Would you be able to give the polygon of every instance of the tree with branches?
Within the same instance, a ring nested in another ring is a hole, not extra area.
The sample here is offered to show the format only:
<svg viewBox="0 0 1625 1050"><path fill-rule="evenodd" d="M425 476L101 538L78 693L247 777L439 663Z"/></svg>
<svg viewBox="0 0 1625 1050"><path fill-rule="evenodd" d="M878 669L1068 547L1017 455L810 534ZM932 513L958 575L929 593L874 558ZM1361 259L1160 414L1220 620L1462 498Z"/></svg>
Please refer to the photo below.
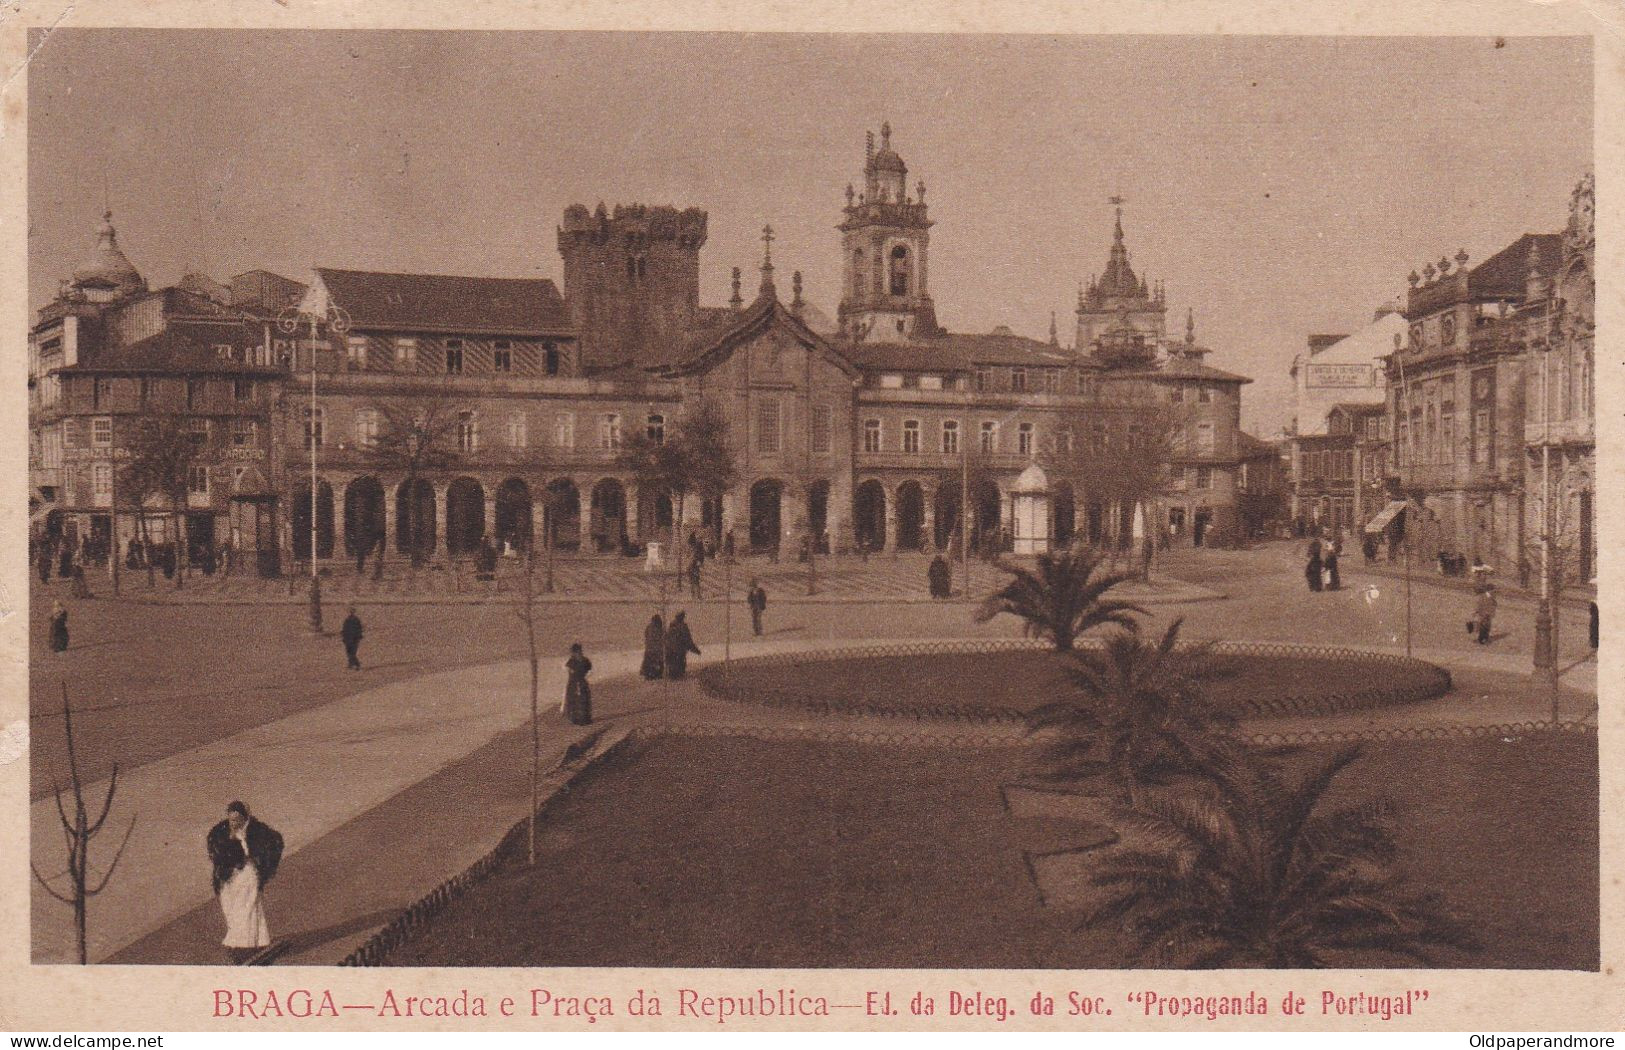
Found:
<svg viewBox="0 0 1625 1050"><path fill-rule="evenodd" d="M1109 508L1140 508L1149 527L1149 508L1156 499L1170 491L1173 465L1188 445L1184 413L1148 400L1120 405L1097 401L1069 408L1057 419L1055 439L1039 459L1053 483L1066 481L1087 500ZM1120 514L1113 513L1103 538L1114 557L1126 547L1130 538L1123 533Z"/></svg>
<svg viewBox="0 0 1625 1050"><path fill-rule="evenodd" d="M407 543L412 567L422 567L430 546L429 531L418 512L417 483L427 474L453 467L460 459L456 443L460 415L448 393L443 391L399 400L381 400L370 406L377 422L376 434L362 449L363 456L379 475L400 478L402 517L398 526ZM374 566L374 580L382 578L386 544L377 536L377 554Z"/></svg>
<svg viewBox="0 0 1625 1050"><path fill-rule="evenodd" d="M165 500L171 512L166 542L173 542L176 553L175 579L177 588L183 586L184 567L183 538L180 527L182 509L186 502L191 469L200 455L201 444L181 416L165 415L148 417L138 421L127 446L131 457L121 470L117 488L138 510L138 525L147 553L149 586L155 585L152 545L144 508L155 499Z"/></svg>
<svg viewBox="0 0 1625 1050"><path fill-rule="evenodd" d="M89 899L105 890L123 854L135 826L134 815L110 863L98 880L91 877L89 856L91 840L101 831L108 817L117 791L119 771L117 763L113 764L107 789L96 817L91 817L85 801L85 785L78 766L70 705L65 682L61 687L62 705L73 812L71 818L63 802L63 791L53 780L53 795L63 832L67 855L68 890L64 891L54 888L50 880L30 861L32 875L51 897L73 908L78 961L82 966L88 962L87 933L87 912Z"/></svg>
<svg viewBox="0 0 1625 1050"><path fill-rule="evenodd" d="M718 500L737 481L737 469L728 438L728 421L714 401L703 400L681 418L670 433L654 434L639 430L624 441L617 460L618 466L632 476L640 491L669 496L673 502L675 527L673 539L677 578L682 578L683 551L680 536L687 498L692 495L703 500Z"/></svg>
<svg viewBox="0 0 1625 1050"><path fill-rule="evenodd" d="M1386 803L1329 804L1326 797L1336 778L1359 758L1359 744L1340 750L1293 785L1266 758L1241 748L1210 768L1211 783L1137 797L1123 827L1133 843L1106 857L1091 879L1106 896L1078 928L1126 929L1136 939L1140 960L1155 966L1268 968L1355 967L1401 960L1429 966L1436 948L1476 949L1476 940L1435 894L1419 892L1406 885L1391 828L1392 806Z"/></svg>

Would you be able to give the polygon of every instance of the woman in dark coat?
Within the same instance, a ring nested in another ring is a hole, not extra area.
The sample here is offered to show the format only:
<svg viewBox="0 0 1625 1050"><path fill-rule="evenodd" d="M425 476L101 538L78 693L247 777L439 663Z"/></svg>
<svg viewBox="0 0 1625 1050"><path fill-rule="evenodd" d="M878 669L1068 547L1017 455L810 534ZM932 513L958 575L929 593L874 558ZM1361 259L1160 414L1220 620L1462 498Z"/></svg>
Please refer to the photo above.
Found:
<svg viewBox="0 0 1625 1050"><path fill-rule="evenodd" d="M581 643L571 645L570 656L565 664L568 674L565 698L566 713L572 725L591 725L591 696L587 676L592 667L591 661L585 657Z"/></svg>
<svg viewBox="0 0 1625 1050"><path fill-rule="evenodd" d="M1314 539L1309 546L1305 574L1309 589L1313 592L1320 592L1323 587L1323 566L1321 544L1320 539Z"/></svg>
<svg viewBox="0 0 1625 1050"><path fill-rule="evenodd" d="M666 665L667 676L672 679L681 679L685 676L688 653L700 655L700 650L695 644L686 621L686 613L680 611L674 618L666 634L665 643Z"/></svg>
<svg viewBox="0 0 1625 1050"><path fill-rule="evenodd" d="M68 613L59 601L53 603L49 631L50 645L53 651L60 652L65 651L68 647L69 642L68 625Z"/></svg>
<svg viewBox="0 0 1625 1050"><path fill-rule="evenodd" d="M664 655L665 633L664 624L660 615L656 614L652 617L645 629L643 657L640 672L645 679L654 680L661 678L664 670Z"/></svg>
<svg viewBox="0 0 1625 1050"><path fill-rule="evenodd" d="M939 554L933 558L928 571L928 579L930 587L930 597L935 598L948 598L951 594L951 578L949 566L945 559Z"/></svg>

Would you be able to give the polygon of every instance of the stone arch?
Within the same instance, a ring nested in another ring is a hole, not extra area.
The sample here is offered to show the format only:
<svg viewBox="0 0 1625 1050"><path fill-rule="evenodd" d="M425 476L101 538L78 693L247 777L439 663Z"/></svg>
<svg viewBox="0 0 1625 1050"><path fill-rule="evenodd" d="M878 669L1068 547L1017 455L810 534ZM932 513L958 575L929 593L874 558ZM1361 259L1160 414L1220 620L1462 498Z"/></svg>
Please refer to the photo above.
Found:
<svg viewBox="0 0 1625 1050"><path fill-rule="evenodd" d="M344 546L346 554L352 557L370 551L382 540L385 533L386 498L382 484L375 476L366 475L352 480L345 488L343 507L344 521Z"/></svg>
<svg viewBox="0 0 1625 1050"><path fill-rule="evenodd" d="M495 494L494 520L494 533L498 543L506 543L519 550L529 549L533 528L533 502L527 482L520 478L510 477L501 482Z"/></svg>
<svg viewBox="0 0 1625 1050"><path fill-rule="evenodd" d="M934 541L937 550L947 550L962 527L963 512L959 480L951 479L940 483L933 495Z"/></svg>
<svg viewBox="0 0 1625 1050"><path fill-rule="evenodd" d="M558 478L548 483L544 490L548 524L549 542L555 549L576 550L580 548L581 534L581 504L580 493L574 481L569 478Z"/></svg>
<svg viewBox="0 0 1625 1050"><path fill-rule="evenodd" d="M829 553L827 538L829 517L829 501L831 490L831 482L825 478L816 481L809 487L807 495L808 505L808 526L815 549L818 553L825 554Z"/></svg>
<svg viewBox="0 0 1625 1050"><path fill-rule="evenodd" d="M973 540L977 549L986 550L988 544L996 539L1001 525L1003 498L996 483L989 478L983 477L972 483L971 491L972 495L971 505L972 515Z"/></svg>
<svg viewBox="0 0 1625 1050"><path fill-rule="evenodd" d="M775 549L781 544L784 483L776 479L762 478L751 485L748 498L749 512L749 536L751 547L757 550Z"/></svg>
<svg viewBox="0 0 1625 1050"><path fill-rule="evenodd" d="M588 533L592 550L599 553L621 549L626 540L627 500L624 486L617 478L605 477L595 483L590 492Z"/></svg>
<svg viewBox="0 0 1625 1050"><path fill-rule="evenodd" d="M415 562L432 554L437 544L437 508L433 485L426 478L414 478L410 485L403 481L396 489L396 535L398 553L411 555Z"/></svg>
<svg viewBox="0 0 1625 1050"><path fill-rule="evenodd" d="M290 508L290 525L293 555L296 560L305 560L311 557L311 487L306 481L295 490ZM334 547L334 499L331 484L325 480L318 480L316 495L316 558L331 558Z"/></svg>
<svg viewBox="0 0 1625 1050"><path fill-rule="evenodd" d="M1074 490L1068 481L1058 481L1052 486L1051 497L1051 528L1054 546L1059 549L1070 545L1076 533L1076 504Z"/></svg>
<svg viewBox="0 0 1625 1050"><path fill-rule="evenodd" d="M484 489L476 479L464 476L454 479L447 489L446 498L445 526L447 551L451 554L468 554L478 549L485 534Z"/></svg>
<svg viewBox="0 0 1625 1050"><path fill-rule="evenodd" d="M908 480L898 486L896 492L896 547L900 550L920 550L924 548L924 515L925 505L923 489L918 481Z"/></svg>
<svg viewBox="0 0 1625 1050"><path fill-rule="evenodd" d="M887 496L884 486L879 480L869 479L860 484L854 492L853 503L854 538L860 549L883 550L886 542L886 518Z"/></svg>

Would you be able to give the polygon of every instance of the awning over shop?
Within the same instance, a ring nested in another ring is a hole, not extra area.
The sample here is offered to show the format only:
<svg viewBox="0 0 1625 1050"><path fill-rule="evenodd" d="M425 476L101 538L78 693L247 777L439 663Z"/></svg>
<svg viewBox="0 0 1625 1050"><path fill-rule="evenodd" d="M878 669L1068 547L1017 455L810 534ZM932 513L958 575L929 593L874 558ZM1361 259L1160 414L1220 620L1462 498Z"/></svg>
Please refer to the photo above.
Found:
<svg viewBox="0 0 1625 1050"><path fill-rule="evenodd" d="M1392 501L1366 524L1364 531L1369 534L1380 534L1400 515L1407 509L1407 503L1403 501Z"/></svg>

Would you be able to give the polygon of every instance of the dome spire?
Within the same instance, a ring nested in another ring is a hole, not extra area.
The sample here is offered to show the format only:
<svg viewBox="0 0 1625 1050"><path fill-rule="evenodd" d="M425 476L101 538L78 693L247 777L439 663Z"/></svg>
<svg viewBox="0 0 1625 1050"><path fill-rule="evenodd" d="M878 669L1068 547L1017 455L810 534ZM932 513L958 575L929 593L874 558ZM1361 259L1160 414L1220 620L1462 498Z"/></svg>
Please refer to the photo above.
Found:
<svg viewBox="0 0 1625 1050"><path fill-rule="evenodd" d="M97 234L97 244L88 258L73 271L73 282L76 287L110 288L115 296L145 290L145 281L118 246L110 208L105 207Z"/></svg>

